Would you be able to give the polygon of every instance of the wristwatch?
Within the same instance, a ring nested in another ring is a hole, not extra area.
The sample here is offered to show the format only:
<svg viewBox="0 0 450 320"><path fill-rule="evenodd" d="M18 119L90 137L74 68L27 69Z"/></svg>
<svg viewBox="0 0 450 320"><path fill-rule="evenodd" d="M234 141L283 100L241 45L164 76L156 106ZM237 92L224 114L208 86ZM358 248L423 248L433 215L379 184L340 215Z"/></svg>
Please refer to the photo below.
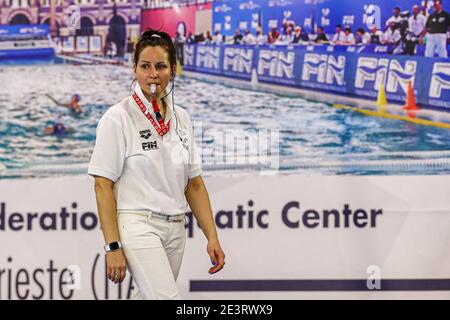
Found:
<svg viewBox="0 0 450 320"><path fill-rule="evenodd" d="M121 248L122 248L122 246L121 242L115 241L116 242L112 242L104 246L105 252L109 252L117 250Z"/></svg>

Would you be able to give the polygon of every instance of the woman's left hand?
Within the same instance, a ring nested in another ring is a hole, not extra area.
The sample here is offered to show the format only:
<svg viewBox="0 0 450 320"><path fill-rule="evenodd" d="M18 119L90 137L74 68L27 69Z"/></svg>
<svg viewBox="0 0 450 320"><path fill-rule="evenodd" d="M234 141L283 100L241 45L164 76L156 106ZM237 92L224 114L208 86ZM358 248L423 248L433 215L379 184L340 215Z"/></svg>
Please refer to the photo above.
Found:
<svg viewBox="0 0 450 320"><path fill-rule="evenodd" d="M218 239L212 239L208 241L207 250L211 260L211 262L214 266L209 269L209 274L213 274L219 271L224 267L225 263L224 258L225 260L225 255L221 247Z"/></svg>

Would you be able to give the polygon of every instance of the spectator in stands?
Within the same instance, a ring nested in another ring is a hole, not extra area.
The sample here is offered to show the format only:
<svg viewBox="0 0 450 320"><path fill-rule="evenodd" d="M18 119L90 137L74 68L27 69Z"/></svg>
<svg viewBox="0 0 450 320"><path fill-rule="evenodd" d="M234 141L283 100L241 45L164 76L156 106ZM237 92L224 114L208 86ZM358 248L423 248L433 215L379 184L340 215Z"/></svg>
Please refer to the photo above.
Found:
<svg viewBox="0 0 450 320"><path fill-rule="evenodd" d="M249 29L246 29L244 38L243 39L243 43L246 45L255 45L256 43L256 38L251 32Z"/></svg>
<svg viewBox="0 0 450 320"><path fill-rule="evenodd" d="M200 33L194 36L194 38L196 43L205 43L206 41L205 35L202 33Z"/></svg>
<svg viewBox="0 0 450 320"><path fill-rule="evenodd" d="M220 32L219 30L216 30L215 34L213 38L213 44L218 45L222 44L224 42L223 40L223 36Z"/></svg>
<svg viewBox="0 0 450 320"><path fill-rule="evenodd" d="M403 19L400 14L401 13L401 9L399 7L395 7L393 10L393 16L390 17L386 22L386 27L389 28L391 23L391 22L395 22L397 24Z"/></svg>
<svg viewBox="0 0 450 320"><path fill-rule="evenodd" d="M420 7L418 5L414 5L412 9L413 15L409 18L408 23L408 31L406 36L405 49L405 53L409 55L414 55L417 44L419 43L420 37L423 32L425 28L427 19L421 13Z"/></svg>
<svg viewBox="0 0 450 320"><path fill-rule="evenodd" d="M286 32L286 34L282 34L275 43L275 44L280 45L284 45L291 44L293 40L293 30L291 26L288 26Z"/></svg>
<svg viewBox="0 0 450 320"><path fill-rule="evenodd" d="M370 43L371 42L371 38L370 34L366 32L364 28L358 28L357 31L357 35L355 41L356 39L356 44L360 44L365 45Z"/></svg>
<svg viewBox="0 0 450 320"><path fill-rule="evenodd" d="M259 26L256 32L256 44L258 45L262 45L266 44L267 40L267 37L262 34L262 30Z"/></svg>
<svg viewBox="0 0 450 320"><path fill-rule="evenodd" d="M205 43L210 44L213 42L213 38L210 31L208 30L204 36L205 39Z"/></svg>
<svg viewBox="0 0 450 320"><path fill-rule="evenodd" d="M428 17L425 30L424 32L428 32L427 35L427 40L425 56L428 57L433 57L436 50L438 51L439 57L444 58L448 58L447 47L447 33L450 26L450 15L443 10L442 1L440 0L435 0L434 5L434 12Z"/></svg>
<svg viewBox="0 0 450 320"><path fill-rule="evenodd" d="M395 46L399 44L402 38L396 22L392 20L390 23L389 27L385 32L383 35L382 44L387 45L393 45Z"/></svg>
<svg viewBox="0 0 450 320"><path fill-rule="evenodd" d="M235 31L235 34L233 38L233 44L237 45L238 44L243 44L243 35L241 33L239 28L238 27Z"/></svg>
<svg viewBox="0 0 450 320"><path fill-rule="evenodd" d="M319 26L320 27L317 27L316 37L314 41L317 44L325 44L329 43L329 41L324 31L323 27Z"/></svg>
<svg viewBox="0 0 450 320"><path fill-rule="evenodd" d="M195 39L193 34L194 33L190 32L189 31L188 36L186 39L186 43L189 44L195 43Z"/></svg>
<svg viewBox="0 0 450 320"><path fill-rule="evenodd" d="M288 21L288 28L291 28L293 32L294 32L296 25L297 24L293 21Z"/></svg>
<svg viewBox="0 0 450 320"><path fill-rule="evenodd" d="M355 38L353 33L352 32L351 28L348 25L344 30L344 37L340 44L339 42L336 44L349 45L355 45Z"/></svg>
<svg viewBox="0 0 450 320"><path fill-rule="evenodd" d="M176 51L176 55L177 61L179 61L182 66L183 64L184 51L184 47L185 39L183 35L182 35L178 32L176 32L176 37L175 35L174 43L173 41Z"/></svg>
<svg viewBox="0 0 450 320"><path fill-rule="evenodd" d="M381 44L383 40L383 33L382 31L377 29L376 25L372 25L370 29L370 34L369 32L370 38L370 43L373 44Z"/></svg>
<svg viewBox="0 0 450 320"><path fill-rule="evenodd" d="M308 43L309 39L309 37L307 33L303 29L301 26L296 26L295 28L295 32L293 36L292 43L297 44L304 44Z"/></svg>
<svg viewBox="0 0 450 320"><path fill-rule="evenodd" d="M280 36L280 34L277 29L276 27L273 27L271 31L268 35L268 42L269 44L273 44L277 41Z"/></svg>
<svg viewBox="0 0 450 320"><path fill-rule="evenodd" d="M336 27L336 32L333 37L332 39L332 43L334 44L338 44L344 41L345 34L342 29L342 25L338 24Z"/></svg>
<svg viewBox="0 0 450 320"><path fill-rule="evenodd" d="M287 35L289 25L288 24L287 19L284 19L282 23L282 25L281 36L286 35Z"/></svg>

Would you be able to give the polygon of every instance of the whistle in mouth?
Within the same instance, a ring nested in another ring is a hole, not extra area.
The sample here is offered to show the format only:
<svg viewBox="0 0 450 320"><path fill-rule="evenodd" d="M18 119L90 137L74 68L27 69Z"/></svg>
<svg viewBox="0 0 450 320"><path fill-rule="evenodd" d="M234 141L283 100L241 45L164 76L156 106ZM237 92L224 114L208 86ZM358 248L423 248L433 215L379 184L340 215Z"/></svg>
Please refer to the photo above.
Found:
<svg viewBox="0 0 450 320"><path fill-rule="evenodd" d="M155 95L156 93L156 84L151 84L150 87L150 91L152 95Z"/></svg>

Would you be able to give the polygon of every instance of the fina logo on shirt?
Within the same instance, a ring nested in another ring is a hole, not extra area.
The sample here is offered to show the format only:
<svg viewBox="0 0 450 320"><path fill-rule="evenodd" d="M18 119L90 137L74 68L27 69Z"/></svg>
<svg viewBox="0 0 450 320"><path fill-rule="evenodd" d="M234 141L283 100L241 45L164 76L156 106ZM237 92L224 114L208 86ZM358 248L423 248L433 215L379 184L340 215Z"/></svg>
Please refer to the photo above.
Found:
<svg viewBox="0 0 450 320"><path fill-rule="evenodd" d="M146 130L139 131L140 137L144 139L149 139L151 135L151 130L148 129Z"/></svg>
<svg viewBox="0 0 450 320"><path fill-rule="evenodd" d="M157 143L157 141L151 141L153 142L148 142L142 143L142 145L143 151L154 150L159 149Z"/></svg>

